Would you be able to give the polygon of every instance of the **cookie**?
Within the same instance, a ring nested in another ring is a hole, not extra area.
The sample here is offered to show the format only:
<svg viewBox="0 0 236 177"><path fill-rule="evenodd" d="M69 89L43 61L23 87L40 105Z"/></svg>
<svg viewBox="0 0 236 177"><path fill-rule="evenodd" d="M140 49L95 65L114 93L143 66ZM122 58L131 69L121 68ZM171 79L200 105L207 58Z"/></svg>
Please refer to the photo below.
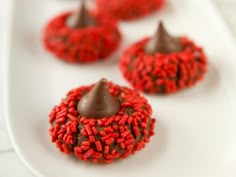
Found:
<svg viewBox="0 0 236 177"><path fill-rule="evenodd" d="M147 0L149 1L143 0L114 0L110 1L104 0L95 0L97 8L100 12L106 13L109 14L118 19L127 20L132 20L138 18L143 17L162 8L165 2L164 0Z"/></svg>
<svg viewBox="0 0 236 177"><path fill-rule="evenodd" d="M119 63L121 71L123 75L129 82L134 88L142 91L146 93L155 94L167 94L175 92L182 89L187 88L202 80L207 70L207 59L204 50L187 37L186 36L176 37L171 36L165 29L163 23L160 23L157 31L153 37L147 37L133 44L126 49L121 56Z"/></svg>
<svg viewBox="0 0 236 177"><path fill-rule="evenodd" d="M44 30L43 37L43 43L46 49L55 56L59 59L67 62L74 63L84 63L93 62L106 59L117 49L120 43L121 39L121 35L118 28L116 20L115 20L107 15L93 12L86 9L83 2L78 12L69 12L63 13L57 16L50 21L46 26Z"/></svg>
<svg viewBox="0 0 236 177"><path fill-rule="evenodd" d="M129 88L117 85L103 78L95 84L87 86L83 86L70 90L62 101L56 106L52 110L49 116L49 122L51 125L49 132L51 137L51 141L56 144L56 147L62 152L66 154L72 154L81 160L97 163L110 163L121 158L123 159L143 148L150 141L150 137L154 135L154 130L155 120L152 116L152 110L146 99L137 92Z"/></svg>

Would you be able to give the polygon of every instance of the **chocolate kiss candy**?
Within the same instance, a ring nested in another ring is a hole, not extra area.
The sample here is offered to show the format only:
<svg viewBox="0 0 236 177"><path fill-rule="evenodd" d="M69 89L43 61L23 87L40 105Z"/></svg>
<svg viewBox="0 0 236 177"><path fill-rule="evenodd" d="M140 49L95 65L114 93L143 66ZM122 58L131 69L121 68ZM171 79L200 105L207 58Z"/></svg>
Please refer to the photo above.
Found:
<svg viewBox="0 0 236 177"><path fill-rule="evenodd" d="M82 28L91 26L95 26L96 24L95 20L91 17L89 13L86 9L84 0L81 3L81 5L79 11L74 14L73 14L69 17L68 18L66 22L69 27L72 28Z"/></svg>
<svg viewBox="0 0 236 177"><path fill-rule="evenodd" d="M183 47L179 38L170 36L167 31L166 31L162 22L160 22L159 25L158 29L155 35L149 40L144 49L147 54L153 55L157 53L161 53L168 54L174 52L179 52L183 50Z"/></svg>
<svg viewBox="0 0 236 177"><path fill-rule="evenodd" d="M80 115L89 118L98 118L109 117L116 114L119 110L120 108L120 104L116 98L115 98L110 94L106 85L107 79L103 78L96 84L94 86L89 92L82 97L77 106L77 109Z"/></svg>

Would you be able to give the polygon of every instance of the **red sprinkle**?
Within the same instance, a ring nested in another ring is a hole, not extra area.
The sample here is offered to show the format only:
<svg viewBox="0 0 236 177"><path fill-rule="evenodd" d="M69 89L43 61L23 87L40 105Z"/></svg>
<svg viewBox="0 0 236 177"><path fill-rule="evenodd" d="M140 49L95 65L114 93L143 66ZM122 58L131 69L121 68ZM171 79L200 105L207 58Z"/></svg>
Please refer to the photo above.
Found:
<svg viewBox="0 0 236 177"><path fill-rule="evenodd" d="M64 148L62 146L60 141L58 140L56 141L56 145L62 153L63 151L64 153Z"/></svg>
<svg viewBox="0 0 236 177"><path fill-rule="evenodd" d="M113 128L114 130L118 130L118 126L117 125L113 125Z"/></svg>
<svg viewBox="0 0 236 177"><path fill-rule="evenodd" d="M105 122L105 126L108 126L112 121L113 123L114 117L111 117Z"/></svg>
<svg viewBox="0 0 236 177"><path fill-rule="evenodd" d="M103 155L101 154L103 153L95 152L93 153L93 157L98 159L102 158Z"/></svg>
<svg viewBox="0 0 236 177"><path fill-rule="evenodd" d="M93 136L89 136L89 141L91 142L95 142L95 137Z"/></svg>
<svg viewBox="0 0 236 177"><path fill-rule="evenodd" d="M113 131L113 129L109 126L110 127L107 127L103 130L108 133L112 133Z"/></svg>
<svg viewBox="0 0 236 177"><path fill-rule="evenodd" d="M125 137L130 133L129 130L127 130L120 135L123 137Z"/></svg>
<svg viewBox="0 0 236 177"><path fill-rule="evenodd" d="M124 141L124 139L123 138L119 138L115 140L117 141L115 142L120 143Z"/></svg>
<svg viewBox="0 0 236 177"><path fill-rule="evenodd" d="M70 114L67 114L67 116L70 120L74 121L78 120L76 119L78 118Z"/></svg>
<svg viewBox="0 0 236 177"><path fill-rule="evenodd" d="M93 134L96 135L98 134L98 132L96 128L94 127L92 127Z"/></svg>
<svg viewBox="0 0 236 177"><path fill-rule="evenodd" d="M81 133L83 136L87 136L87 132L84 128L83 130L82 128Z"/></svg>
<svg viewBox="0 0 236 177"><path fill-rule="evenodd" d="M125 148L125 145L122 141L120 144L120 148L123 149Z"/></svg>
<svg viewBox="0 0 236 177"><path fill-rule="evenodd" d="M96 141L95 144L98 151L102 151L102 146L100 141Z"/></svg>
<svg viewBox="0 0 236 177"><path fill-rule="evenodd" d="M75 151L81 153L82 151L83 150L79 147L75 147L74 150Z"/></svg>
<svg viewBox="0 0 236 177"><path fill-rule="evenodd" d="M113 143L114 142L114 138L113 137L111 138L107 140L106 139L106 144L109 145Z"/></svg>
<svg viewBox="0 0 236 177"><path fill-rule="evenodd" d="M135 139L131 139L124 141L125 145L133 144L134 140Z"/></svg>
<svg viewBox="0 0 236 177"><path fill-rule="evenodd" d="M105 146L104 148L104 152L105 154L109 153L109 146Z"/></svg>
<svg viewBox="0 0 236 177"><path fill-rule="evenodd" d="M85 130L86 128L87 133L89 136L93 134L91 129L89 125L85 125Z"/></svg>
<svg viewBox="0 0 236 177"><path fill-rule="evenodd" d="M90 148L90 146L86 146L82 145L81 148L82 150L86 150Z"/></svg>
<svg viewBox="0 0 236 177"><path fill-rule="evenodd" d="M100 135L105 136L106 136L106 132L104 131L100 131Z"/></svg>
<svg viewBox="0 0 236 177"><path fill-rule="evenodd" d="M62 144L62 147L64 151L66 154L70 154L71 151L70 150L66 144Z"/></svg>
<svg viewBox="0 0 236 177"><path fill-rule="evenodd" d="M103 161L107 164L111 163L115 160L111 159L106 159Z"/></svg>
<svg viewBox="0 0 236 177"><path fill-rule="evenodd" d="M100 161L96 158L94 158L91 160L95 163L98 163Z"/></svg>
<svg viewBox="0 0 236 177"><path fill-rule="evenodd" d="M85 141L81 143L83 144L81 145L86 146L90 146L90 142L89 141Z"/></svg>
<svg viewBox="0 0 236 177"><path fill-rule="evenodd" d="M56 125L53 131L52 136L53 137L57 138L56 137L60 128L60 126L58 125Z"/></svg>
<svg viewBox="0 0 236 177"><path fill-rule="evenodd" d="M93 155L94 151L91 147L83 156L83 158L87 159L89 157L92 155Z"/></svg>

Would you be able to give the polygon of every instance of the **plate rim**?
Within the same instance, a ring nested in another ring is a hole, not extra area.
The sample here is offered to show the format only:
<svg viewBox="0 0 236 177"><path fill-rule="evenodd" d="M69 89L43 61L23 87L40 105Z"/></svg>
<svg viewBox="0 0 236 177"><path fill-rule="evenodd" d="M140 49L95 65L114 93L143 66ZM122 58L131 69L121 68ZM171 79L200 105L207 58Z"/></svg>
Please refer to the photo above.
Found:
<svg viewBox="0 0 236 177"><path fill-rule="evenodd" d="M6 55L3 60L4 69L4 75L3 86L4 84L3 91L3 98L4 108L4 112L6 123L5 123L10 140L11 144L12 143L14 150L21 161L28 169L31 174L35 176L43 176L41 177L45 176L43 175L32 167L31 166L24 157L20 150L15 142L15 139L13 133L12 128L10 124L11 120L10 115L10 102L9 98L10 98L9 94L10 94L9 88L10 84L10 70L11 54L10 50L12 42L12 36L13 20L15 12L15 0L8 0L9 5L8 8L8 12L7 12L9 24L6 26L6 37L7 35L6 46L7 50L6 51Z"/></svg>

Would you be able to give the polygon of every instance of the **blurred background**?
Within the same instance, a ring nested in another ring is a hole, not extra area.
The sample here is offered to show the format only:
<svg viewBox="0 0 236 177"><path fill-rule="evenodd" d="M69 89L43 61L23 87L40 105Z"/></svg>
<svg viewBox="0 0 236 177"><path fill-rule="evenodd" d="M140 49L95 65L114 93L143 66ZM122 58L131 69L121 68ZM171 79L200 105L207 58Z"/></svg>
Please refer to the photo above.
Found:
<svg viewBox="0 0 236 177"><path fill-rule="evenodd" d="M3 92L4 84L3 86L4 72L5 68L4 67L4 59L6 56L7 42L7 38L8 26L10 22L9 19L8 9L9 5L9 1L4 0L0 0L1 3L0 8L0 177L15 177L20 176L27 177L31 177L33 176L29 170L24 166L17 156L13 149L10 141L8 137L5 124L4 111L3 99L4 97ZM228 27L229 31L232 33L232 37L236 40L236 0L212 0L214 4L217 8L223 19Z"/></svg>

